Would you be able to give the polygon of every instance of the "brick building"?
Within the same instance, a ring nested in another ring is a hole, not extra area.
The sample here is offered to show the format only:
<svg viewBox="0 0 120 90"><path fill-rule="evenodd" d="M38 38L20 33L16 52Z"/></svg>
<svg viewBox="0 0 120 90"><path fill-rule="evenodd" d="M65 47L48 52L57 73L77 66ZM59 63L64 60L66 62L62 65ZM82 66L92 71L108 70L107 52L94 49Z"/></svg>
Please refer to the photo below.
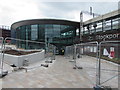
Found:
<svg viewBox="0 0 120 90"><path fill-rule="evenodd" d="M0 26L0 37L5 37L3 38L10 37L11 37L11 32L10 27L6 26Z"/></svg>

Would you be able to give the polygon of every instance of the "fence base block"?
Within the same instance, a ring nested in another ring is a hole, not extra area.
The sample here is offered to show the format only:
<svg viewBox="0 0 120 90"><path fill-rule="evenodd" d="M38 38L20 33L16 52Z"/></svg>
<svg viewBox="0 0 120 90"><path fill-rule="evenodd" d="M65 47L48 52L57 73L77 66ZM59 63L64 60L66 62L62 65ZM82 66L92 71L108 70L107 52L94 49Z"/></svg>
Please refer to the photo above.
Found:
<svg viewBox="0 0 120 90"><path fill-rule="evenodd" d="M77 69L76 65L75 67L74 65L73 69Z"/></svg>
<svg viewBox="0 0 120 90"><path fill-rule="evenodd" d="M71 60L68 62L75 62L75 60Z"/></svg>
<svg viewBox="0 0 120 90"><path fill-rule="evenodd" d="M41 66L46 67L48 67L48 64L41 64Z"/></svg>
<svg viewBox="0 0 120 90"><path fill-rule="evenodd" d="M4 71L0 71L0 78L1 78L5 77L8 73L8 71L6 70L2 70Z"/></svg>
<svg viewBox="0 0 120 90"><path fill-rule="evenodd" d="M95 90L112 90L110 86L97 86L93 87L94 89Z"/></svg>
<svg viewBox="0 0 120 90"><path fill-rule="evenodd" d="M83 69L83 67L76 67L79 69Z"/></svg>
<svg viewBox="0 0 120 90"><path fill-rule="evenodd" d="M84 69L82 67L74 66L73 69Z"/></svg>
<svg viewBox="0 0 120 90"><path fill-rule="evenodd" d="M44 62L46 63L52 63L52 60L48 60L46 61Z"/></svg>

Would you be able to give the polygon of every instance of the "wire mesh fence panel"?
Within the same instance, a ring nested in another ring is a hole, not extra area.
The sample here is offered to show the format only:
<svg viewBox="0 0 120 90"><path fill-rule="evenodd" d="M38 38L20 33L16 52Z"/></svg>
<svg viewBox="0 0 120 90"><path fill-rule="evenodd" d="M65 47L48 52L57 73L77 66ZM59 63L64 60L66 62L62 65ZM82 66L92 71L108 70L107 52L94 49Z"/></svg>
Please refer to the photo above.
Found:
<svg viewBox="0 0 120 90"><path fill-rule="evenodd" d="M56 46L52 45L52 53L51 60L55 60L56 50Z"/></svg>
<svg viewBox="0 0 120 90"><path fill-rule="evenodd" d="M65 49L65 57L69 59L73 59L74 50L74 46L66 46Z"/></svg>
<svg viewBox="0 0 120 90"><path fill-rule="evenodd" d="M45 58L53 60L55 60L55 58L56 46L53 45L48 43L47 48L46 46Z"/></svg>
<svg viewBox="0 0 120 90"><path fill-rule="evenodd" d="M3 54L4 58L4 61L8 63L9 64L13 64L18 67L25 66L29 64L31 64L39 61L44 59L45 57L45 44L44 42L40 42L27 40L23 40L11 38L5 38L4 43L4 52L3 50L4 56Z"/></svg>
<svg viewBox="0 0 120 90"><path fill-rule="evenodd" d="M97 47L98 47L96 43L84 43L86 44L81 44L76 46L76 54L78 57L76 58L80 58L80 54L81 56L81 57L85 55L94 56L92 57L97 57Z"/></svg>
<svg viewBox="0 0 120 90"><path fill-rule="evenodd" d="M98 81L96 75L98 75L98 42L87 42L89 43L85 43L77 44L75 47L76 51L75 49L75 56L76 64L74 64L78 67L82 67L84 70L84 72L83 72L87 79L88 78L90 80L93 85L97 84Z"/></svg>
<svg viewBox="0 0 120 90"><path fill-rule="evenodd" d="M120 64L120 41L102 41L100 44L100 51L99 55L100 59L100 71L101 69L100 74L100 84L105 86L109 86L113 88L118 88L118 72L120 72L118 69L118 65Z"/></svg>

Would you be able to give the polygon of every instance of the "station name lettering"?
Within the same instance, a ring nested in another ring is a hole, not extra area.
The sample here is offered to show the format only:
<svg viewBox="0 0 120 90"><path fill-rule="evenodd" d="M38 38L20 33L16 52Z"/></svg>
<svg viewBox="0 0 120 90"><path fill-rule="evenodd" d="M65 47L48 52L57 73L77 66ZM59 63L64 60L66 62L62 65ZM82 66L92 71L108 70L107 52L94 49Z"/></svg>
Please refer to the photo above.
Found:
<svg viewBox="0 0 120 90"><path fill-rule="evenodd" d="M96 38L97 39L101 40L106 39L115 39L119 38L119 36L120 34L108 34L104 35L97 35Z"/></svg>

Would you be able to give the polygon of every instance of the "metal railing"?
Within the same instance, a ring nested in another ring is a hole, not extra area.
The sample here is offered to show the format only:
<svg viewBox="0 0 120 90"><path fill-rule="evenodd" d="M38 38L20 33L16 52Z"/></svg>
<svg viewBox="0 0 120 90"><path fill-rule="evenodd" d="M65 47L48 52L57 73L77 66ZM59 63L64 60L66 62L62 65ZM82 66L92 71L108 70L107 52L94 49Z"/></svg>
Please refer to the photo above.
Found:
<svg viewBox="0 0 120 90"><path fill-rule="evenodd" d="M46 57L48 61L48 59L55 60L56 47L56 46L53 45L48 43L47 48L45 54L45 59Z"/></svg>
<svg viewBox="0 0 120 90"><path fill-rule="evenodd" d="M45 51L45 55L46 59L48 57L53 57L54 60L55 58L55 51L56 47L53 45L49 43L34 41L29 40L25 40L13 38L6 37L8 38L5 38L4 43L5 41L4 45L4 49L10 49L25 50L35 50L44 49Z"/></svg>
<svg viewBox="0 0 120 90"><path fill-rule="evenodd" d="M3 70L3 62L4 62L10 65L11 64L13 63L7 61L6 59L8 58L5 57L5 53L8 53L14 55L27 55L22 53L25 53L23 52L22 51L28 52L32 52L39 51L37 52L44 50L45 50L45 52L43 56L45 56L44 59L45 60L49 58L52 60L55 60L55 54L56 50L55 52L56 47L54 45L47 43L50 45L46 45L46 43L44 42L40 42L28 40L23 40L14 38L10 38L8 37L4 39L2 38L0 38L1 39L0 41L2 42L1 45L1 57L0 55L1 61L1 70ZM19 52L14 52L14 51L18 51ZM41 60L42 59L38 58L39 59Z"/></svg>

